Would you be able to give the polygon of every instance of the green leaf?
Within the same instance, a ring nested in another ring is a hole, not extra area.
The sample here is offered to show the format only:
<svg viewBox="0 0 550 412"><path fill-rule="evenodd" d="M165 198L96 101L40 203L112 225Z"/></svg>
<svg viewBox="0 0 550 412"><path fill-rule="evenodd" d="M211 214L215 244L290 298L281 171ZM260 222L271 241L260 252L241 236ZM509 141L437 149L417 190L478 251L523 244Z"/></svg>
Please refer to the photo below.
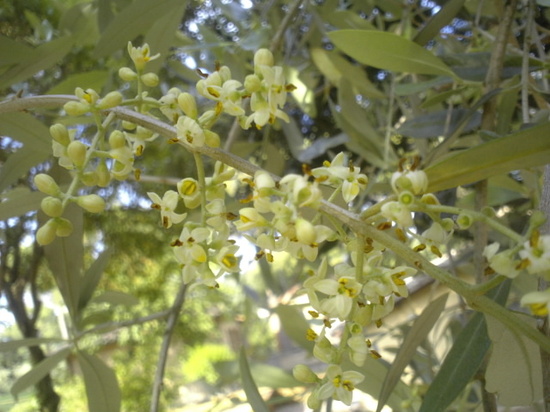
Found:
<svg viewBox="0 0 550 412"><path fill-rule="evenodd" d="M478 370L490 346L490 342L487 332L485 320L482 313L476 312L457 337L451 349L447 355L440 369L425 395L419 412L444 411L462 391ZM492 296L497 303L504 303L509 293L511 282L506 281L489 292L487 296Z"/></svg>
<svg viewBox="0 0 550 412"><path fill-rule="evenodd" d="M97 10L90 2L82 2L84 3L77 4L64 12L60 20L59 27L59 32L69 32L74 41L76 46L88 46L96 44L99 37L99 33L97 17Z"/></svg>
<svg viewBox="0 0 550 412"><path fill-rule="evenodd" d="M9 137L26 145L34 148L34 150L51 152L52 145L49 130L44 124L28 113L18 112L13 112L9 113L4 113L0 114L0 134Z"/></svg>
<svg viewBox="0 0 550 412"><path fill-rule="evenodd" d="M432 53L413 42L393 33L370 30L343 30L330 32L327 36L338 48L360 63L381 69L390 71L423 74L444 75L456 77L453 71Z"/></svg>
<svg viewBox="0 0 550 412"><path fill-rule="evenodd" d="M279 388L286 388L290 387L303 386L303 384L299 382L289 373L278 367L266 364L252 364L250 367L251 373L256 384L263 387L268 387L276 389Z"/></svg>
<svg viewBox="0 0 550 412"><path fill-rule="evenodd" d="M125 48L128 42L134 40L138 35L146 33L149 29L157 20L179 8L181 4L181 0L135 0L114 17L104 31L103 31L94 51L95 57L105 57L123 48ZM156 50L151 50L152 54L156 54Z"/></svg>
<svg viewBox="0 0 550 412"><path fill-rule="evenodd" d="M106 365L103 361L96 356L80 351L76 353L82 372L87 394L89 411L108 412L119 412L121 405L121 394L116 376L113 370Z"/></svg>
<svg viewBox="0 0 550 412"><path fill-rule="evenodd" d="M83 216L82 209L71 203L65 210L64 217L71 221L73 225L73 232L70 236L57 238L50 244L44 247L45 255L51 270L56 280L60 292L72 318L77 319L80 288L82 277L83 258L84 254L83 245Z"/></svg>
<svg viewBox="0 0 550 412"><path fill-rule="evenodd" d="M107 249L99 255L99 256L88 269L84 275L81 282L80 287L78 307L80 311L86 307L98 284L109 260L112 255L111 249Z"/></svg>
<svg viewBox="0 0 550 412"><path fill-rule="evenodd" d="M244 347L240 350L239 365L240 373L244 390L248 401L252 408L256 412L269 412L269 409L266 404L262 398L254 381L249 367Z"/></svg>
<svg viewBox="0 0 550 412"><path fill-rule="evenodd" d="M3 195L0 204L0 221L19 216L32 211L38 210L41 202L45 195L40 192L31 192L28 188L18 187Z"/></svg>
<svg viewBox="0 0 550 412"><path fill-rule="evenodd" d="M279 305L274 309L280 320L284 332L297 344L308 351L308 353L312 353L313 347L313 342L307 340L306 335L308 328L310 327L308 323L305 319L301 311L300 307L293 305Z"/></svg>
<svg viewBox="0 0 550 412"><path fill-rule="evenodd" d="M23 391L39 382L43 378L54 368L61 362L67 358L71 351L71 348L64 348L33 366L31 370L16 380L10 390L11 394L15 397Z"/></svg>
<svg viewBox="0 0 550 412"><path fill-rule="evenodd" d="M461 124L466 117L470 114L469 110L461 108L454 108L450 114L448 110L441 110L422 115L417 116L405 121L398 129L398 133L405 136L415 138L432 138L442 136L447 136ZM481 113L475 112L468 117L468 120L462 131L466 133L478 128L481 123Z"/></svg>
<svg viewBox="0 0 550 412"><path fill-rule="evenodd" d="M546 122L523 130L507 136L493 140L444 158L437 163L429 166L425 170L428 176L430 192L443 190L475 182L493 176L515 170L540 166L550 162L550 139L546 138L550 133L550 123Z"/></svg>
<svg viewBox="0 0 550 412"><path fill-rule="evenodd" d="M422 313L416 320L402 343L400 348L384 380L378 400L377 412L382 410L395 386L399 382L405 368L409 364L416 353L418 346L424 341L443 311L449 294L445 294L429 304Z"/></svg>
<svg viewBox="0 0 550 412"><path fill-rule="evenodd" d="M422 46L426 45L431 40L438 35L441 29L452 21L463 7L465 0L449 0L440 11L431 17L427 23L417 34L413 41Z"/></svg>
<svg viewBox="0 0 550 412"><path fill-rule="evenodd" d="M0 90L12 85L24 81L39 71L47 69L58 63L70 52L74 42L70 35L43 44L37 47L22 60L0 75Z"/></svg>
<svg viewBox="0 0 550 412"><path fill-rule="evenodd" d="M101 91L107 81L109 76L109 72L105 70L97 70L81 73L73 74L65 77L63 81L52 87L46 94L74 94L76 87L80 87L84 89L90 88L99 92Z"/></svg>
<svg viewBox="0 0 550 412"><path fill-rule="evenodd" d="M139 301L136 297L126 293L117 291L105 291L91 301L94 303L107 303L111 305L121 305L130 306L135 305L139 303Z"/></svg>
<svg viewBox="0 0 550 412"><path fill-rule="evenodd" d="M146 34L145 36L145 40L149 45L151 50L154 54L158 53L162 54L160 58L152 61L147 65L147 70L153 72L157 72L168 55L170 48L174 47L176 40L176 33L180 26L187 3L185 0L181 0L178 5L171 12L166 14L158 19L156 21Z"/></svg>
<svg viewBox="0 0 550 412"><path fill-rule="evenodd" d="M540 357L540 350L537 344L530 340L513 332L491 316L486 316L488 333L493 345L485 375L487 392L498 394L499 404L510 407L523 405L528 406L543 398L542 379L542 371ZM535 320L522 315L522 319L531 321L530 326L535 327ZM518 316L510 312L510 316Z"/></svg>
<svg viewBox="0 0 550 412"><path fill-rule="evenodd" d="M44 344L55 343L59 343L66 342L66 340L58 338L29 338L25 339L5 341L0 342L0 352L7 352L16 350L23 347L35 346Z"/></svg>
<svg viewBox="0 0 550 412"><path fill-rule="evenodd" d="M0 61L0 67L15 64L26 58L33 52L33 48L24 43L11 39L5 36L0 36L0 50L2 50L2 57Z"/></svg>

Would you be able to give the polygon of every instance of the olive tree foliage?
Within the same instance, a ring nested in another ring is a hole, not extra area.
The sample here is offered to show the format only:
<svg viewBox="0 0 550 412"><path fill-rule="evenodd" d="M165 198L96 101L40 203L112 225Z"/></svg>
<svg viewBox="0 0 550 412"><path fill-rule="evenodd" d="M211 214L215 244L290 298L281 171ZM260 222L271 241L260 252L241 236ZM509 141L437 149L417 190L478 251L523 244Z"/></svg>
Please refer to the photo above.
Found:
<svg viewBox="0 0 550 412"><path fill-rule="evenodd" d="M336 400L350 406L357 392L364 392L397 410L435 411L476 399L488 411L497 406L544 404L550 395L548 318L550 305L550 235L544 224L549 211L538 204L549 196L541 168L550 160L547 45L549 12L546 0L474 1L361 1L186 2L179 0L101 0L39 3L23 12L26 20L15 26L2 22L0 87L5 95L0 105L1 162L0 179L1 259L0 288L23 338L0 342L3 352L28 347L33 367L11 386L14 397L34 385L41 411L57 411L60 403L50 373L67 358L79 365L90 411L118 412L123 402L117 374L97 353L103 338L114 330L150 323L158 356L151 370L150 411L159 411L171 338L182 322L201 334L199 311L193 314L194 302L238 286L248 290L239 260L244 239L255 247L264 296L255 302L277 317L285 333L312 356L320 366L296 365L291 373L265 369L254 375L245 344L239 354L240 383L254 411L269 410L255 382L277 389L282 381L265 377L283 373L285 385L300 387L312 410ZM399 352L388 363L376 340L389 317L424 279L444 288L404 330ZM429 333L441 322L449 295L459 296L461 324L454 322L453 344L440 366L427 373L418 366L418 355L437 348ZM57 291L66 309L67 334L45 337L37 327L43 291ZM154 281L135 286L132 265L145 265L160 261L168 274L149 264ZM128 318L113 316L137 298L149 302ZM115 243L118 220L132 233L131 241ZM121 196L133 193L133 213L121 209ZM116 283L103 274L114 261L118 270ZM155 228L134 209L158 219ZM168 289L171 302L153 298ZM18 2L5 11L17 13ZM405 384L407 365L413 372Z"/></svg>

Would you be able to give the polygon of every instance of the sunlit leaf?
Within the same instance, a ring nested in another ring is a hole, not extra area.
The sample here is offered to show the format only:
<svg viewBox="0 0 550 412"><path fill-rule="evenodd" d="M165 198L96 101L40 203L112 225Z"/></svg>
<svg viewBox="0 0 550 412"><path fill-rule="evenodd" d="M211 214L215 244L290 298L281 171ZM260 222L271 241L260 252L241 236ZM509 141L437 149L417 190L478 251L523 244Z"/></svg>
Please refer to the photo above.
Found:
<svg viewBox="0 0 550 412"><path fill-rule="evenodd" d="M455 76L452 70L431 52L411 41L392 33L372 30L343 30L330 32L328 35L331 41L341 50L359 62L377 68L390 71L411 73Z"/></svg>
<svg viewBox="0 0 550 412"><path fill-rule="evenodd" d="M71 351L71 348L65 348L52 355L47 357L39 363L33 366L31 370L16 380L10 390L11 394L16 397L23 391L29 388L37 383L49 373L61 362L67 358Z"/></svg>
<svg viewBox="0 0 550 412"><path fill-rule="evenodd" d="M490 346L485 320L482 313L476 312L456 338L451 349L447 355L436 376L424 397L420 412L445 411L450 404L456 399L473 377L479 368ZM488 293L498 303L502 304L506 301L509 291L511 282L506 281Z"/></svg>
<svg viewBox="0 0 550 412"><path fill-rule="evenodd" d="M77 358L82 371L88 400L89 411L114 412L119 412L121 404L121 394L116 376L113 370L106 365L103 361L96 356L81 351L77 351Z"/></svg>
<svg viewBox="0 0 550 412"><path fill-rule="evenodd" d="M94 303L107 303L111 305L121 305L130 306L135 305L139 303L139 301L136 297L123 292L117 291L105 291L96 297L91 301Z"/></svg>
<svg viewBox="0 0 550 412"><path fill-rule="evenodd" d="M429 304L415 321L402 343L398 352L384 380L378 400L377 412L382 410L395 386L399 381L406 367L415 355L418 347L425 339L444 310L448 295L446 294L440 297Z"/></svg>
<svg viewBox="0 0 550 412"><path fill-rule="evenodd" d="M542 124L528 128L504 137L492 140L477 146L446 157L425 169L429 179L429 191L437 191L472 183L496 175L519 169L541 166L550 162L550 139L546 138L550 133L550 123L546 122Z"/></svg>
<svg viewBox="0 0 550 412"><path fill-rule="evenodd" d="M248 401L252 408L256 412L269 412L269 409L265 403L258 390L256 383L255 383L250 370L244 347L240 350L239 365L240 373L244 390Z"/></svg>
<svg viewBox="0 0 550 412"><path fill-rule="evenodd" d="M486 390L491 393L496 393L500 404L507 407L524 405L529 406L543 398L542 383L542 372L539 347L531 340L519 335L515 334L491 316L486 316L488 333L492 343L492 350L485 374L486 384ZM531 320L531 324L535 327L535 320L522 316L525 321ZM511 312L508 316L517 316Z"/></svg>

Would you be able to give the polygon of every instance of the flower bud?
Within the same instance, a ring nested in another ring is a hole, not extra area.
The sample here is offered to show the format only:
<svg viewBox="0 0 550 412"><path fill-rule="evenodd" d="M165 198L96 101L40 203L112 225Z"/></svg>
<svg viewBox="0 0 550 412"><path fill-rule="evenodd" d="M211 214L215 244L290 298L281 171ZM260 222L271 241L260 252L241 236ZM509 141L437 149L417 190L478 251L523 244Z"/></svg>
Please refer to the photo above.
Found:
<svg viewBox="0 0 550 412"><path fill-rule="evenodd" d="M156 74L151 72L152 73L147 73L141 76L141 80L145 86L150 87L156 87L159 83L159 78Z"/></svg>
<svg viewBox="0 0 550 412"><path fill-rule="evenodd" d="M261 88L261 81L260 79L257 75L253 74L245 77L244 83L244 87L247 92L249 93L253 93L258 92Z"/></svg>
<svg viewBox="0 0 550 412"><path fill-rule="evenodd" d="M100 100L97 106L101 109L108 109L120 105L123 99L123 97L121 93L117 91L113 91L104 96L104 98Z"/></svg>
<svg viewBox="0 0 550 412"><path fill-rule="evenodd" d="M115 130L110 134L109 139L109 144L111 148L112 149L116 149L124 147L126 144L126 139L124 135L121 131L117 130Z"/></svg>
<svg viewBox="0 0 550 412"><path fill-rule="evenodd" d="M206 145L210 147L219 147L220 145L220 136L216 133L209 130L204 130L205 142Z"/></svg>
<svg viewBox="0 0 550 412"><path fill-rule="evenodd" d="M44 198L41 202L41 209L47 216L52 217L57 217L61 216L63 212L63 208L62 201L55 197L48 196Z"/></svg>
<svg viewBox="0 0 550 412"><path fill-rule="evenodd" d="M397 172L392 175L391 182L392 187L394 191L398 193L404 190L408 190L417 195L423 194L427 190L428 186L428 180L427 176L425 172L420 170L415 171Z"/></svg>
<svg viewBox="0 0 550 412"><path fill-rule="evenodd" d="M420 202L425 204L432 205L439 205L440 203L436 196L435 195L431 193L428 193L421 196Z"/></svg>
<svg viewBox="0 0 550 412"><path fill-rule="evenodd" d="M57 218L55 219L56 227L56 236L61 237L67 237L71 235L73 230L73 224L68 220L64 218Z"/></svg>
<svg viewBox="0 0 550 412"><path fill-rule="evenodd" d="M198 115L197 107L195 98L189 93L185 92L179 94L177 98L178 104L180 108L184 113L184 114L193 119L197 119Z"/></svg>
<svg viewBox="0 0 550 412"><path fill-rule="evenodd" d="M99 196L94 194L87 195L81 196L76 199L76 203L81 207L87 211L91 213L100 213L104 211L105 207L105 203L104 199Z"/></svg>
<svg viewBox="0 0 550 412"><path fill-rule="evenodd" d="M67 128L63 125L58 123L53 125L50 128L50 133L53 139L57 142L64 146L66 146L70 143L70 139L69 134Z"/></svg>
<svg viewBox="0 0 550 412"><path fill-rule="evenodd" d="M535 210L537 211L534 211L530 218L530 225L533 227L537 228L541 226L545 223L547 219L544 213L539 210Z"/></svg>
<svg viewBox="0 0 550 412"><path fill-rule="evenodd" d="M51 196L57 196L61 194L59 187L55 181L52 177L46 174L41 173L34 177L34 183L37 189L41 192Z"/></svg>
<svg viewBox="0 0 550 412"><path fill-rule="evenodd" d="M274 58L272 53L268 49L262 48L257 51L254 56L254 64L255 66L264 65L269 66L273 66L274 62Z"/></svg>
<svg viewBox="0 0 550 412"><path fill-rule="evenodd" d="M299 242L307 245L311 245L315 243L317 236L316 231L314 225L310 222L302 218L297 218L295 225L296 236Z"/></svg>
<svg viewBox="0 0 550 412"><path fill-rule="evenodd" d="M87 146L83 143L79 141L72 141L67 148L67 155L72 162L78 167L82 167L84 165L86 158Z"/></svg>
<svg viewBox="0 0 550 412"><path fill-rule="evenodd" d="M302 364L297 364L293 369L292 373L296 380L303 383L315 383L319 381L319 379L315 373L307 366Z"/></svg>
<svg viewBox="0 0 550 412"><path fill-rule="evenodd" d="M132 81L136 79L137 79L137 73L128 67L124 67L120 68L118 73L120 78L125 81Z"/></svg>
<svg viewBox="0 0 550 412"><path fill-rule="evenodd" d="M473 218L470 214L466 213L460 213L457 218L456 220L457 226L458 224L459 229L463 230L467 229L474 223L474 219Z"/></svg>
<svg viewBox="0 0 550 412"><path fill-rule="evenodd" d="M66 103L65 103L63 107L67 114L71 116L79 116L84 114L90 111L90 106L91 105L80 102L74 101L70 101Z"/></svg>
<svg viewBox="0 0 550 412"><path fill-rule="evenodd" d="M83 184L88 187L97 185L98 179L97 173L94 171L89 171L91 172L86 172L81 175L80 179Z"/></svg>
<svg viewBox="0 0 550 412"><path fill-rule="evenodd" d="M494 208L487 206L483 208L482 207L481 213L486 216L490 218L495 218L496 216L496 212Z"/></svg>
<svg viewBox="0 0 550 412"><path fill-rule="evenodd" d="M103 160L98 166L96 170L97 180L97 185L100 187L107 187L109 184L111 180L110 174L106 164Z"/></svg>
<svg viewBox="0 0 550 412"><path fill-rule="evenodd" d="M43 246L52 243L56 236L56 224L54 219L50 219L41 227L37 230L36 235L36 240L38 244Z"/></svg>

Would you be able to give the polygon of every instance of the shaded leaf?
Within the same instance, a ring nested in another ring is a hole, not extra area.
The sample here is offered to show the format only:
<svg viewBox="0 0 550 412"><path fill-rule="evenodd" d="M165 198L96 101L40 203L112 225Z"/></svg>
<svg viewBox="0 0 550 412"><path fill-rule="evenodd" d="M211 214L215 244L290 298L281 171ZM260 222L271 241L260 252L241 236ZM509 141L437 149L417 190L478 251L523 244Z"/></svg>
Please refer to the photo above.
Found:
<svg viewBox="0 0 550 412"><path fill-rule="evenodd" d="M486 316L487 327L489 336L492 342L492 349L485 375L487 391L498 395L499 404L506 406L530 405L543 398L542 381L542 371L540 357L540 350L537 344L525 337L515 334L494 318L490 316ZM520 318L531 321L531 326L535 326L535 320L524 316ZM511 312L509 316L517 316Z"/></svg>
<svg viewBox="0 0 550 412"><path fill-rule="evenodd" d="M83 218L82 209L72 203L65 210L64 217L70 220L73 225L73 233L67 237L56 238L52 243L44 247L45 255L51 270L56 280L59 289L70 314L73 319L77 319L80 285L82 279L83 255L84 255L82 238L83 234Z"/></svg>
<svg viewBox="0 0 550 412"><path fill-rule="evenodd" d="M30 169L45 161L50 157L51 153L46 151L36 150L30 145L25 145L24 147L19 149L14 153L10 155L0 170L0 191L4 190L9 186L15 183L29 172Z"/></svg>
<svg viewBox="0 0 550 412"><path fill-rule="evenodd" d="M66 31L70 33L76 45L81 46L87 46L94 45L97 41L99 37L99 32L97 22L97 9L92 4L85 2L76 5L65 11L60 20L59 25L59 30L62 32Z"/></svg>
<svg viewBox="0 0 550 412"><path fill-rule="evenodd" d="M135 305L139 303L139 301L136 297L126 293L117 291L105 291L98 296L93 299L93 303L107 303L113 305L121 305L130 306Z"/></svg>
<svg viewBox="0 0 550 412"><path fill-rule="evenodd" d="M270 387L275 389L280 388L302 386L304 385L299 382L289 373L278 367L266 364L253 364L249 367L255 383L259 386L266 387Z"/></svg>
<svg viewBox="0 0 550 412"><path fill-rule="evenodd" d="M481 113L476 112L469 116L470 112L468 109L456 108L449 114L449 110L442 110L423 115L417 116L404 122L398 130L401 135L414 138L431 138L441 136L447 136L468 116L467 122L462 131L466 133L479 127L481 123Z"/></svg>
<svg viewBox="0 0 550 412"><path fill-rule="evenodd" d="M88 72L73 74L65 77L63 81L52 87L46 94L74 94L76 86L85 89L90 88L100 93L109 76L109 72L105 70L97 70Z"/></svg>
<svg viewBox="0 0 550 412"><path fill-rule="evenodd" d="M32 147L38 151L46 151L50 153L52 145L48 127L31 115L27 113L20 112L0 113L0 134L11 138L24 144Z"/></svg>
<svg viewBox="0 0 550 412"><path fill-rule="evenodd" d="M71 348L65 348L48 357L32 367L31 370L16 380L10 390L11 394L15 397L20 393L39 382L43 378L54 368L61 362L67 358L71 351Z"/></svg>
<svg viewBox="0 0 550 412"><path fill-rule="evenodd" d="M417 33L413 40L420 45L423 46L439 34L440 30L445 26L449 24L462 8L466 0L449 0L441 9L441 10L431 17L424 27Z"/></svg>
<svg viewBox="0 0 550 412"><path fill-rule="evenodd" d="M370 30L342 30L329 33L328 37L338 48L360 63L381 69L390 71L423 74L446 75L455 77L453 71L441 60L429 51L415 43L393 33Z"/></svg>
<svg viewBox="0 0 550 412"><path fill-rule="evenodd" d="M74 42L71 36L66 36L45 43L37 47L23 59L6 71L0 75L0 89L4 88L27 79L39 71L47 69L61 61L71 50Z"/></svg>
<svg viewBox="0 0 550 412"><path fill-rule="evenodd" d="M239 367L244 391L247 397L247 399L252 408L256 412L269 412L269 409L262 398L259 392L256 384L253 379L248 363L244 347L240 350L239 363Z"/></svg>
<svg viewBox="0 0 550 412"><path fill-rule="evenodd" d="M495 139L477 146L446 157L437 163L429 166L425 170L430 180L428 191L437 191L472 183L496 175L514 170L539 166L550 162L550 139L544 138L550 134L550 122L528 128L510 135Z"/></svg>
<svg viewBox="0 0 550 412"><path fill-rule="evenodd" d="M32 192L27 188L20 187L10 191L2 196L2 200L0 203L0 221L19 216L32 211L38 210L41 202L45 195L36 191Z"/></svg>
<svg viewBox="0 0 550 412"><path fill-rule="evenodd" d="M118 50L125 48L128 42L134 40L138 35L146 33L151 26L159 19L176 9L181 5L181 0L136 0L130 4L114 17L102 33L94 51L95 57L103 57L111 54ZM151 50L153 54L157 54L155 50Z"/></svg>
<svg viewBox="0 0 550 412"><path fill-rule="evenodd" d="M77 351L77 358L82 371L87 395L89 411L114 412L119 412L121 404L121 395L117 379L114 371L95 355L91 355L81 351Z"/></svg>
<svg viewBox="0 0 550 412"><path fill-rule="evenodd" d="M109 249L105 249L87 270L82 279L80 287L78 307L80 311L86 307L96 288L99 282L112 253Z"/></svg>
<svg viewBox="0 0 550 412"><path fill-rule="evenodd" d="M309 325L298 306L290 305L279 305L274 309L280 320L284 332L296 343L301 347L305 349L310 353L312 353L313 347L313 342L307 340L306 335Z"/></svg>
<svg viewBox="0 0 550 412"><path fill-rule="evenodd" d="M58 343L67 342L63 339L55 338L29 338L25 339L5 341L0 342L0 352L4 352L13 351L23 347L35 346L45 344L54 343Z"/></svg>
<svg viewBox="0 0 550 412"><path fill-rule="evenodd" d="M490 342L487 332L485 320L482 313L476 312L456 338L453 345L441 366L435 378L428 388L419 412L444 411L458 396L474 376L482 362L490 346ZM487 294L498 303L503 304L506 300L512 283L508 280L492 290Z"/></svg>
<svg viewBox="0 0 550 412"><path fill-rule="evenodd" d="M418 346L424 341L443 311L444 310L448 295L445 294L430 303L416 320L407 334L384 380L378 400L377 412L382 410L395 386L399 382L405 368L409 364L416 353Z"/></svg>
<svg viewBox="0 0 550 412"><path fill-rule="evenodd" d="M33 48L22 42L14 40L5 36L0 35L0 50L2 50L2 55L0 61L0 67L15 64L22 60L26 58L33 52Z"/></svg>

